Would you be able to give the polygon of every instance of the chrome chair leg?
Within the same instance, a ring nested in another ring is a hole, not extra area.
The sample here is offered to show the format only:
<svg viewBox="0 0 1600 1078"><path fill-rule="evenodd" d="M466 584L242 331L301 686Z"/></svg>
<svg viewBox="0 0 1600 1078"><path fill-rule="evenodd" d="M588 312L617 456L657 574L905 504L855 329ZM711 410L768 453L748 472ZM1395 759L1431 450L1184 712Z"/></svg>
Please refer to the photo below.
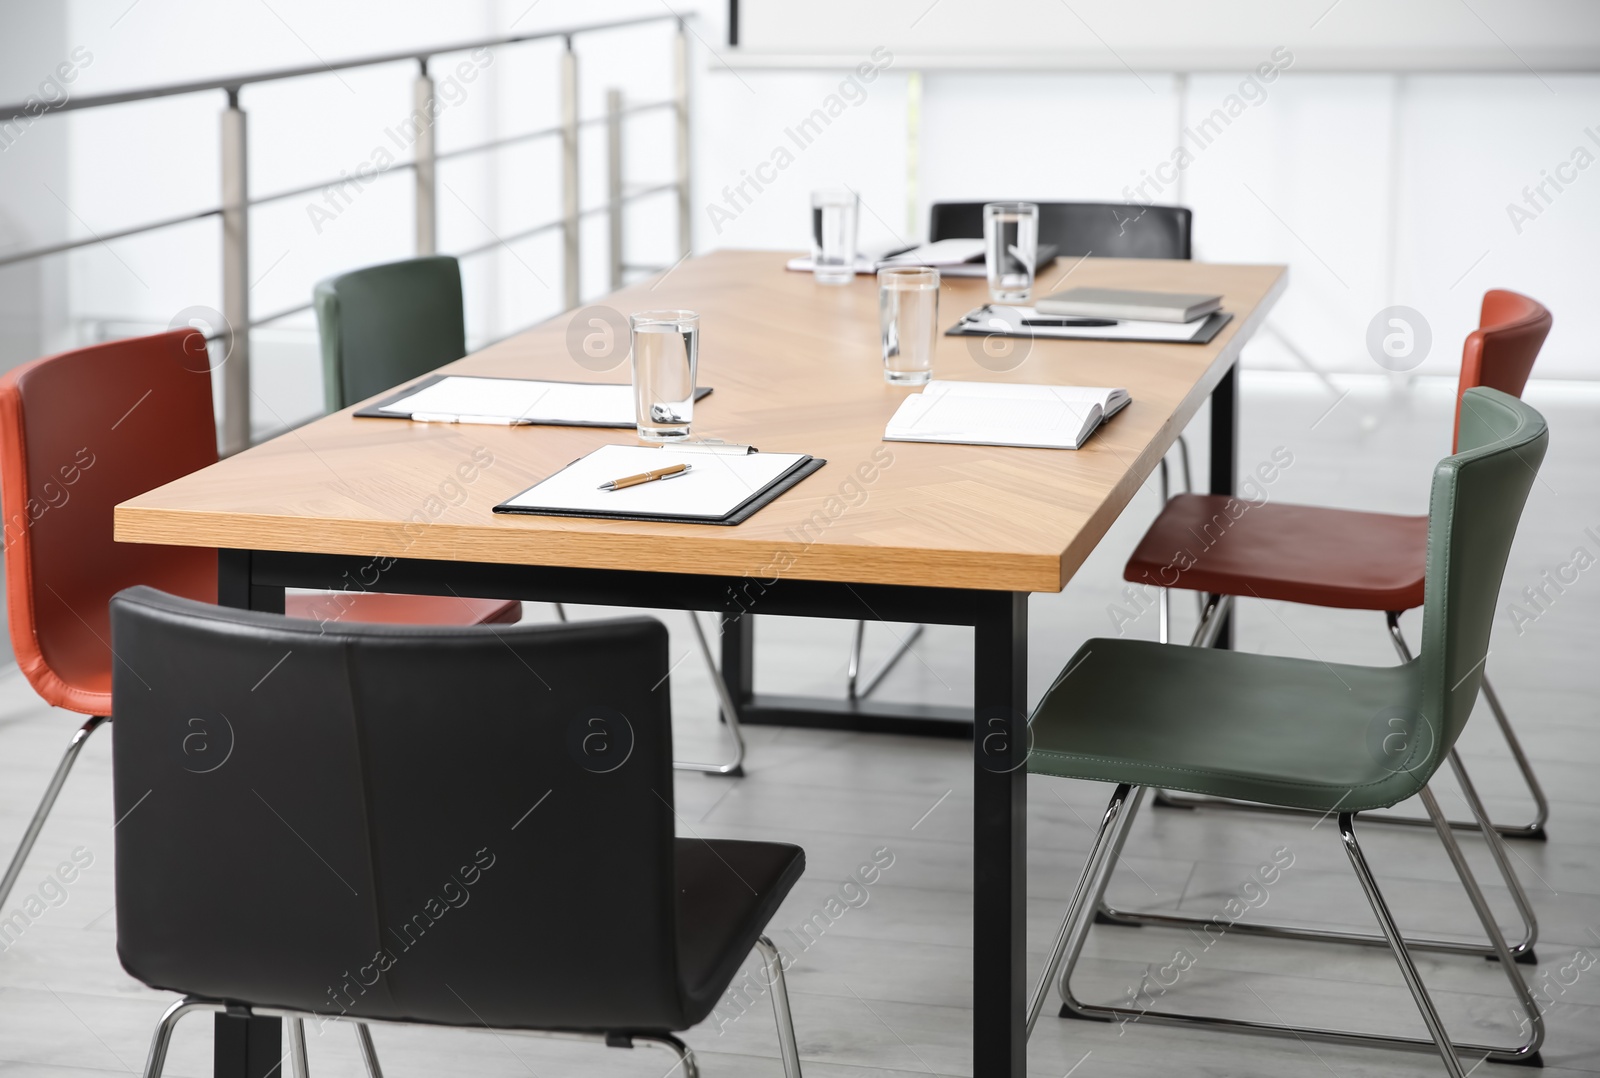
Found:
<svg viewBox="0 0 1600 1078"><path fill-rule="evenodd" d="M742 764L745 757L746 747L736 706L713 656L697 614L692 610L686 612L717 694L721 711L735 746L733 758L725 763L714 763L674 760L674 769L737 777L744 776Z"/></svg>
<svg viewBox="0 0 1600 1078"><path fill-rule="evenodd" d="M1485 824L1480 830L1523 922L1523 937L1506 948L1514 961L1531 965L1538 960L1534 948L1538 935L1538 921L1530 901L1510 859L1502 837ZM1331 942L1370 946L1387 946L1387 939L1383 935L1259 922L1237 922L1230 930L1241 934L1319 942ZM1150 926L1174 928L1194 928L1208 923L1207 919L1188 915L1123 911L1102 902L1095 911L1095 918L1103 923L1131 926ZM1477 955L1493 959L1500 957L1493 945L1432 938L1411 938L1406 941L1412 949L1449 953ZM1457 753L1452 749L1449 760L1477 820L1487 819L1481 801Z"/></svg>
<svg viewBox="0 0 1600 1078"><path fill-rule="evenodd" d="M765 934L758 938L757 947L763 956L768 972L768 980L771 988L777 1033L786 1078L801 1078L801 1065L780 951Z"/></svg>
<svg viewBox="0 0 1600 1078"><path fill-rule="evenodd" d="M144 1078L160 1078L164 1068L172 1034L178 1021L191 1012L197 1010L219 1011L224 1009L223 1005L185 997L173 1003L163 1014L153 1035L144 1073Z"/></svg>
<svg viewBox="0 0 1600 1078"><path fill-rule="evenodd" d="M1425 1024L1451 1078L1466 1078L1455 1049L1426 988L1360 847L1353 828L1354 814L1340 813L1339 829L1349 860L1393 953ZM1449 835L1448 826L1443 833Z"/></svg>
<svg viewBox="0 0 1600 1078"><path fill-rule="evenodd" d="M293 1078L309 1078L309 1065L305 1039L303 1019L293 1018L285 1021Z"/></svg>
<svg viewBox="0 0 1600 1078"><path fill-rule="evenodd" d="M925 625L916 624L898 643L896 648L862 685L858 685L864 638L865 621L857 621L847 673L847 700L854 701L867 698L875 690L885 677L904 657L925 631Z"/></svg>
<svg viewBox="0 0 1600 1078"><path fill-rule="evenodd" d="M1494 824L1495 829L1506 837L1547 840L1548 836L1545 828L1550 812L1548 799L1512 726L1486 673L1481 680L1481 691L1534 801L1536 809L1535 817L1529 824L1521 825Z"/></svg>
<svg viewBox="0 0 1600 1078"><path fill-rule="evenodd" d="M863 649L865 624L865 620L858 620L855 625L851 650L847 668L847 699L853 701L858 698L858 680Z"/></svg>
<svg viewBox="0 0 1600 1078"><path fill-rule="evenodd" d="M1344 1029L1296 1026L1125 1006L1082 1003L1072 992L1071 979L1091 914L1084 899L1095 877L1108 877L1114 869L1113 846L1104 840L1105 824L1075 895L1070 927L1071 939L1056 941L1064 961L1060 978L1061 1016L1129 1022L1141 1020L1174 1025L1192 1025L1391 1048L1426 1048L1441 1052L1452 1075L1464 1076L1451 1051L1483 1055L1495 1061L1538 1064L1543 1032L1542 1021L1501 934L1448 827L1442 832L1450 838L1445 847L1470 894L1490 941L1514 985L1524 1010L1528 1012L1532 1035L1524 1044L1513 1047L1450 1043L1410 958L1411 943L1400 936L1354 838L1352 813L1340 815L1340 832L1353 866L1379 920L1385 944L1393 951L1432 1036L1425 1038L1363 1033ZM1246 922L1234 922L1227 931L1244 930ZM1103 857L1105 864L1097 868L1094 861ZM1164 994L1164 986L1150 1000ZM1119 786L1115 799L1126 788Z"/></svg>
<svg viewBox="0 0 1600 1078"><path fill-rule="evenodd" d="M6 902L84 744L92 733L108 720L109 716L91 716L73 736L40 802L0 883L0 908Z"/></svg>
<svg viewBox="0 0 1600 1078"><path fill-rule="evenodd" d="M382 1071L368 1025L361 1022L355 1023L356 1032L367 1074L371 1078L382 1078Z"/></svg>
<svg viewBox="0 0 1600 1078"><path fill-rule="evenodd" d="M1121 783L1116 788L1107 806L1086 863L1053 944L1050 956L1029 1001L1024 1038L1031 1037L1050 985L1069 953L1068 969L1075 965L1091 923L1087 912L1097 905L1109 878L1109 868L1117 858L1106 855L1109 850L1119 850L1145 788L1140 787L1130 805L1130 785Z"/></svg>
<svg viewBox="0 0 1600 1078"><path fill-rule="evenodd" d="M1453 829L1429 787L1424 787L1420 795L1442 844L1445 848L1461 883L1467 893L1486 935L1494 946L1502 968L1527 1018L1529 1035L1528 1041L1515 1053L1520 1060L1537 1063L1545 1034L1542 1012L1521 973L1515 967L1513 956L1495 917L1457 840ZM1487 833L1491 831L1487 817L1483 812L1481 802L1474 797L1471 807Z"/></svg>
<svg viewBox="0 0 1600 1078"><path fill-rule="evenodd" d="M660 1078L699 1078L698 1066L692 1050L679 1038L670 1034L631 1034L629 1040L656 1044L666 1048L677 1056L678 1062Z"/></svg>

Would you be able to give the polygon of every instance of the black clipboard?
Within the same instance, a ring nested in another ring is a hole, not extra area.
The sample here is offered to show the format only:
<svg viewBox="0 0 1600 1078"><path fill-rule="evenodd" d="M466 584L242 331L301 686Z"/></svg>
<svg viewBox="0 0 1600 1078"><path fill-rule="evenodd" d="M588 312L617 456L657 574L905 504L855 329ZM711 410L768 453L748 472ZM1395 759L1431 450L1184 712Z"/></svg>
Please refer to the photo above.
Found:
<svg viewBox="0 0 1600 1078"><path fill-rule="evenodd" d="M1183 340L1137 337L1058 337L1022 332L1007 332L990 327L967 326L960 322L945 332L947 336L1011 337L1051 343L1070 343L1084 341L1119 343L1155 343L1185 345L1202 345L1210 343L1221 329L1234 319L1231 312L1217 311L1209 315L1205 323L1193 337Z"/></svg>
<svg viewBox="0 0 1600 1078"><path fill-rule="evenodd" d="M354 417L411 421L410 415L382 411L385 407L416 393L447 378L481 378L492 377L454 374L434 374L412 384L353 413ZM511 425L571 426L616 429L625 429L633 427L635 423L617 424L593 421L569 421L525 419ZM560 384L603 385L616 383L596 383L549 379L518 379L516 380L551 382ZM694 398L696 403L712 393L712 387L697 387Z"/></svg>
<svg viewBox="0 0 1600 1078"><path fill-rule="evenodd" d="M685 517L662 514L652 514L592 512L519 506L502 503L493 507L493 513L594 519L731 526L740 524L825 465L828 460L808 455L720 519L710 520L699 517Z"/></svg>

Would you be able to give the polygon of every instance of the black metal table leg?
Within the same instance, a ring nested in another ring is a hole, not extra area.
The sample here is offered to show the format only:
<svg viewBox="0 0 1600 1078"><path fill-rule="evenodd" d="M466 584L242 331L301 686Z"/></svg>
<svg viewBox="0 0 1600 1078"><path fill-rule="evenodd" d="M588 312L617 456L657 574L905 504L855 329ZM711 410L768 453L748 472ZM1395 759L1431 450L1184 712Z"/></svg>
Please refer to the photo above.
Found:
<svg viewBox="0 0 1600 1078"><path fill-rule="evenodd" d="M285 586L263 586L253 579L251 569L253 556L251 551L224 549L218 552L218 602L221 606L281 614L285 612Z"/></svg>
<svg viewBox="0 0 1600 1078"><path fill-rule="evenodd" d="M746 721L746 713L753 696L754 619L748 612L734 614L723 614L720 621L721 635L720 667L722 676L742 722Z"/></svg>
<svg viewBox="0 0 1600 1078"><path fill-rule="evenodd" d="M278 1078L283 1060L281 1019L218 1012L214 1017L213 1078ZM251 575L251 555L249 551L221 550L218 554L218 601L221 606L283 613L285 591L283 587L265 587L254 584Z"/></svg>
<svg viewBox="0 0 1600 1078"><path fill-rule="evenodd" d="M976 604L982 612L975 618L974 822L973 995L974 1018L973 1071L975 1078L1022 1078L1026 1068L1026 767L1028 732L1026 721L1027 593L998 593Z"/></svg>
<svg viewBox="0 0 1600 1078"><path fill-rule="evenodd" d="M1239 412L1238 367L1235 363L1212 392L1210 414L1209 489L1212 494L1233 495L1236 491L1238 460L1238 430ZM1224 616L1213 646L1232 649L1234 640L1233 616L1231 608Z"/></svg>
<svg viewBox="0 0 1600 1078"><path fill-rule="evenodd" d="M219 1012L214 1015L214 1078L276 1078L283 1062L282 1037L282 1023L280 1019Z"/></svg>

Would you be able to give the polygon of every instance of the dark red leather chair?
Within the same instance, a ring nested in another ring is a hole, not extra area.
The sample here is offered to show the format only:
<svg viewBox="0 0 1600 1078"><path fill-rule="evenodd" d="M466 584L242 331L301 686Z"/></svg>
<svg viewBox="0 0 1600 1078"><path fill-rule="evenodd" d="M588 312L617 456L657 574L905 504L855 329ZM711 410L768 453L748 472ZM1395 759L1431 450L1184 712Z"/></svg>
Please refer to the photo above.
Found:
<svg viewBox="0 0 1600 1078"><path fill-rule="evenodd" d="M3 510L10 636L19 667L47 704L92 716L75 735L0 885L2 906L86 737L110 715L114 656L110 647L109 600L116 592L140 583L195 600L216 602L217 554L202 548L115 543L112 510L119 503L217 461L210 369L204 337L192 328L87 347L30 362L0 377L0 506ZM520 602L345 592L332 601L327 594L289 594L287 614L342 621L463 625L520 620Z"/></svg>
<svg viewBox="0 0 1600 1078"><path fill-rule="evenodd" d="M1411 655L1398 626L1401 613L1422 606L1428 518L1269 502L1252 505L1242 514L1228 512L1228 496L1184 493L1169 500L1124 567L1126 581L1193 590L1217 596L1239 596L1385 613L1394 644L1404 660ZM1461 395L1469 388L1484 385L1519 397L1553 321L1549 310L1531 298L1507 290L1491 290L1483 298L1479 327L1466 337L1458 388L1457 433ZM1506 836L1544 838L1549 805L1499 701L1485 677L1482 689L1535 801L1538 813L1530 825L1495 825Z"/></svg>

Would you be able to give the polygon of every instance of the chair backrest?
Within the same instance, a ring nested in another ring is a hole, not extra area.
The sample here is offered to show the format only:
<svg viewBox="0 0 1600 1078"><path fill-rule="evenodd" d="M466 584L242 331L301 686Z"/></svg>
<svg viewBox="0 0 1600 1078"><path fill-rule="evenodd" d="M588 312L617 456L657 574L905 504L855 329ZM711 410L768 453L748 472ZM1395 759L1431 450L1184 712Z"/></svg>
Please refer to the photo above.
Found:
<svg viewBox="0 0 1600 1078"><path fill-rule="evenodd" d="M1040 202L1040 243L1056 244L1059 255L1130 258L1190 259L1192 211L1185 207L1113 203ZM933 203L930 213L929 241L951 238L979 238L983 236L982 210L985 202Z"/></svg>
<svg viewBox="0 0 1600 1078"><path fill-rule="evenodd" d="M323 629L308 621L204 605L135 587L112 601L112 642L122 659L115 680L116 889L119 955L127 971L148 985L212 998L338 1014L514 1028L674 1029L680 1017L667 633L653 618L632 618L549 625L448 628L343 624Z"/></svg>
<svg viewBox="0 0 1600 1078"><path fill-rule="evenodd" d="M1462 394L1459 449L1436 466L1431 492L1423 625L1418 659L1421 682L1419 709L1429 727L1418 748L1429 751L1431 765L1415 769L1420 786L1444 760L1467 721L1477 699L1501 582L1523 508L1548 444L1548 430L1543 416L1517 398L1494 389L1476 386Z"/></svg>
<svg viewBox="0 0 1600 1078"><path fill-rule="evenodd" d="M189 329L96 345L33 361L0 377L0 505L3 509L10 636L19 665L35 689L52 705L91 714L109 714L112 662L107 605L116 591L140 582L199 599L215 599L216 555L212 550L113 541L113 506L217 461L209 360L203 335Z"/></svg>
<svg viewBox="0 0 1600 1078"><path fill-rule="evenodd" d="M463 300L459 263L453 256L421 257L360 269L321 281L313 289L322 357L325 399L329 411L336 411L466 355Z"/></svg>
<svg viewBox="0 0 1600 1078"><path fill-rule="evenodd" d="M1507 290L1490 290L1483 296L1479 328L1466 337L1458 386L1458 403L1453 445L1459 446L1461 423L1459 398L1470 388L1483 385L1520 398L1535 361L1553 323L1551 312L1532 298Z"/></svg>

